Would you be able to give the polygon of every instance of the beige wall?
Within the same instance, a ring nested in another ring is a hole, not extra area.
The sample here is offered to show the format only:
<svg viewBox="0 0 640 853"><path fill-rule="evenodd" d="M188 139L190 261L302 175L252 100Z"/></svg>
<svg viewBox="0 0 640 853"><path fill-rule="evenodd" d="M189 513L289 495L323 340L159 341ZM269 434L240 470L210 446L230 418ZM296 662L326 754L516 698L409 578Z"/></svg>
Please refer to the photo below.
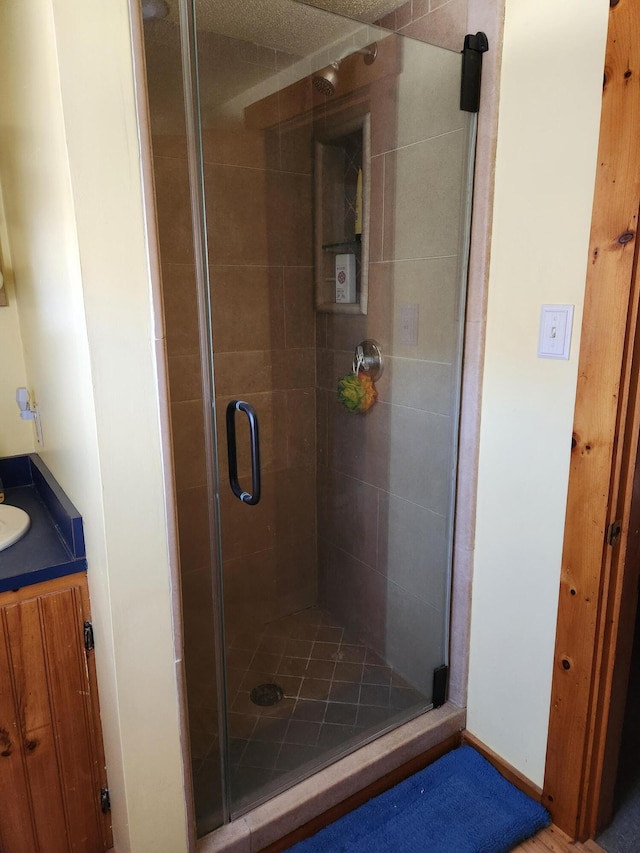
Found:
<svg viewBox="0 0 640 853"><path fill-rule="evenodd" d="M576 0L559 5L551 0L507 0L502 67L481 425L468 710L468 729L537 784L543 782L560 568L581 319L598 134L608 3ZM540 304L569 303L576 306L570 361L541 360L536 357Z"/></svg>
<svg viewBox="0 0 640 853"><path fill-rule="evenodd" d="M104 735L113 809L114 839L118 851L150 849L175 853L187 847L179 738L162 465L160 451L158 384L154 364L157 334L150 308L149 274L143 211L127 4L90 2L81 5L65 0L11 0L0 5L0 56L3 97L0 106L0 159L26 366L26 380L41 405L45 443L43 458L84 517ZM17 341L12 356L20 371Z"/></svg>
<svg viewBox="0 0 640 853"><path fill-rule="evenodd" d="M0 158L0 266L4 279L4 287L0 292L0 456L7 456L34 451L35 438L34 423L20 419L15 400L16 387L26 386L27 382L22 341L15 292L15 279L12 254L9 243L8 226L4 205L2 187L12 177L3 166ZM4 117L0 114L0 129L6 126ZM3 132L0 146L6 137Z"/></svg>
<svg viewBox="0 0 640 853"><path fill-rule="evenodd" d="M15 400L15 388L26 385L26 374L15 294L13 264L9 245L7 224L2 195L2 169L0 165L0 266L4 279L4 286L0 291L0 456L7 456L32 451L35 439L33 423L20 419Z"/></svg>
<svg viewBox="0 0 640 853"><path fill-rule="evenodd" d="M13 263L29 387L40 406L46 441L44 457L53 468L70 465L78 479L79 455L76 451L78 437L83 442L93 415L73 205L69 183L59 85L55 62L51 10L41 10L35 3L3 5L2 52L4 86L0 138L0 153L9 240ZM88 405L70 403L74 389L78 401L86 400Z"/></svg>

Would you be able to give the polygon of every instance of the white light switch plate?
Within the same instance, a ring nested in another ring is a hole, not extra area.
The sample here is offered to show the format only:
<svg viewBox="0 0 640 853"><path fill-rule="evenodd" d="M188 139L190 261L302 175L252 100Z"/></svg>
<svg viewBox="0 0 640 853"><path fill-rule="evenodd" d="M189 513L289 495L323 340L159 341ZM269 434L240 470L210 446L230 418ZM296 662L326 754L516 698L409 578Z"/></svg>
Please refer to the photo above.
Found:
<svg viewBox="0 0 640 853"><path fill-rule="evenodd" d="M538 358L569 359L574 305L542 305L541 309L538 354Z"/></svg>

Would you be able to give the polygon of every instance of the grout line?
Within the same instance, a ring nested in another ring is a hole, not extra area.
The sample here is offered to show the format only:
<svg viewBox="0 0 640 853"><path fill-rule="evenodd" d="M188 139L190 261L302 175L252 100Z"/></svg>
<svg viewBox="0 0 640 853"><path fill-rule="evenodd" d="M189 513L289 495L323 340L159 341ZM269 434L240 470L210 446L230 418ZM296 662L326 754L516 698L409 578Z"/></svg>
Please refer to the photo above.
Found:
<svg viewBox="0 0 640 853"><path fill-rule="evenodd" d="M446 260L447 259L455 259L459 256L456 254L444 254L442 255L421 256L417 257L383 259L376 261L372 261L371 264L392 264L409 263L419 261ZM444 288L447 285L443 285Z"/></svg>
<svg viewBox="0 0 640 853"><path fill-rule="evenodd" d="M399 151L401 151L418 146L431 141L455 134L462 133L465 128L463 127L458 127L433 136L427 137L399 146L383 151L377 152L375 156L380 156L390 154L394 154Z"/></svg>
<svg viewBox="0 0 640 853"><path fill-rule="evenodd" d="M243 715L255 717L249 737L243 739L247 741L238 762L233 764L233 769L239 768L249 772L253 769L268 774L269 782L277 781L287 774L295 772L295 766L282 768L278 766L284 745L298 747L309 752L307 760L312 760L315 754L330 753L337 745L320 746L320 740L325 726L331 726L331 731L336 732L343 728L345 738L364 732L360 718L365 708L378 708L381 714L380 725L384 723L385 710L389 719L403 710L391 706L392 675L398 675L389 665L378 662L380 656L365 642L345 639L346 629L335 624L335 619L326 625L328 618L321 617L319 622L305 625L306 638L297 637L295 631L279 638L284 643L275 642L275 647L282 645L282 652L274 652L259 648L266 638L278 638L278 634L266 633L266 626L256 635L257 644L251 655L248 666L242 669L241 683L251 670L249 668L258 654L270 654L278 659L274 679L280 674L287 678L287 673L278 673L284 659L305 661L304 674L313 662L333 663L331 678L318 679L330 683L329 694L326 699L316 699L299 696L304 678L316 678L310 675L291 676L299 679L299 685L295 695L287 696L293 703L289 717L277 717L264 713L264 709L256 708L255 715L248 712ZM280 741L264 741L278 746L273 765L269 768L254 767L242 763L249 743L253 741L259 720L287 721ZM352 679L343 682L335 677L338 660L312 657L316 644L329 643L337 647L339 652L341 647L356 646L365 650L362 662L341 661L353 666L358 673L356 682ZM297 720L302 723L312 723L317 730L313 744L297 744L287 740L287 735L294 718L296 708L301 701L310 702L323 702L322 720ZM356 706L356 714L353 723L332 723L326 720L329 704ZM387 692L387 704L383 706L361 705L362 687L366 685L385 688ZM342 701L330 698L333 685L340 683L358 685L357 700ZM365 666L374 666L390 670L390 684L380 684L364 682ZM309 653L300 657L285 654L286 645L289 640L302 640L310 643ZM339 628L339 640L323 640L318 638L321 628ZM260 788L260 784L239 794L239 799L251 797L251 792ZM375 659L367 663L368 652L375 654ZM234 647L232 638L228 648ZM242 691L238 690L236 696Z"/></svg>
<svg viewBox="0 0 640 853"><path fill-rule="evenodd" d="M381 241L380 252L381 260L384 260L385 256L385 234L386 230L385 225L385 211L386 189L386 155L382 155L382 183L381 194L382 198L381 213L381 230L380 243Z"/></svg>
<svg viewBox="0 0 640 853"><path fill-rule="evenodd" d="M259 172L269 174L284 174L307 178L310 180L313 178L313 173L280 168L268 167L245 164L237 163L230 163L220 162L213 160L207 160L203 159L203 166L212 166L217 168L232 169L242 169L254 172ZM165 157L168 159L178 160L182 158ZM166 155L159 155L163 157Z"/></svg>

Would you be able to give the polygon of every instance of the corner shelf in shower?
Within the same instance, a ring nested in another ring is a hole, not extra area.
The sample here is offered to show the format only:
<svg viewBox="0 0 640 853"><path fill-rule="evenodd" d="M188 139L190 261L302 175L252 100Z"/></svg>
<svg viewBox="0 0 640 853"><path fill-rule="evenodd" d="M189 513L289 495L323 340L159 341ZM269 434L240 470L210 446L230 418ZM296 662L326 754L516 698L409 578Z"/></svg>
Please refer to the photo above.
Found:
<svg viewBox="0 0 640 853"><path fill-rule="evenodd" d="M315 310L322 313L367 314L368 299L370 180L370 117L369 113L331 123L329 130L315 141L315 224L314 247L315 277ZM342 253L356 255L356 303L336 303L335 298L335 256ZM357 177L358 169L362 169L362 239L355 239L355 212Z"/></svg>

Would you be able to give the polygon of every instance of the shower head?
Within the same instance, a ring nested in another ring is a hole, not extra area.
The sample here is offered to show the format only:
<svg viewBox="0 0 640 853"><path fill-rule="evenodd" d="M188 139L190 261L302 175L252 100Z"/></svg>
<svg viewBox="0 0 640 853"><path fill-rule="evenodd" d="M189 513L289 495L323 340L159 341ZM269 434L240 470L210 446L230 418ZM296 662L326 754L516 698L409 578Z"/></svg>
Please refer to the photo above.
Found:
<svg viewBox="0 0 640 853"><path fill-rule="evenodd" d="M336 61L330 65L313 75L312 81L315 88L326 97L334 95L335 93L338 81L338 71L340 62Z"/></svg>
<svg viewBox="0 0 640 853"><path fill-rule="evenodd" d="M341 60L336 60L330 65L313 75L312 81L314 88L326 97L329 97L335 94L338 82L338 72ZM358 54L363 55L365 65L370 65L374 63L377 57L378 49L376 42L364 48L354 51L354 54Z"/></svg>

